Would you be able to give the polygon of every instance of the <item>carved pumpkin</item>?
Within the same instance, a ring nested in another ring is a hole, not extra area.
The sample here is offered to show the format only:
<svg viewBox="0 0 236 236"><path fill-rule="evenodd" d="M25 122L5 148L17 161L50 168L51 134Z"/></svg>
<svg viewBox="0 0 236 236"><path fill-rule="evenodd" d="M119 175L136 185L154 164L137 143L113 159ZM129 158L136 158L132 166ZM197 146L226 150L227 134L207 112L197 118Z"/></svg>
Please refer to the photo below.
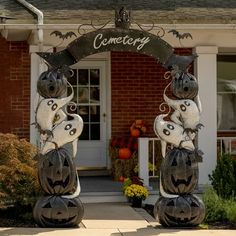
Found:
<svg viewBox="0 0 236 236"><path fill-rule="evenodd" d="M184 72L179 75L181 76L176 76L172 81L171 85L171 89L174 95L178 98L183 98L192 99L196 97L198 93L198 84L196 78L192 75L188 73L184 73Z"/></svg>
<svg viewBox="0 0 236 236"><path fill-rule="evenodd" d="M129 148L120 148L119 151L119 155L118 153L119 159L129 159L131 156L131 152Z"/></svg>
<svg viewBox="0 0 236 236"><path fill-rule="evenodd" d="M39 77L37 84L37 90L40 95L45 98L57 98L63 95L66 91L67 86L67 82L66 80L61 73L59 73L55 70L50 70L43 72Z"/></svg>
<svg viewBox="0 0 236 236"><path fill-rule="evenodd" d="M135 128L131 128L133 129L130 129L130 133L132 137L139 137L140 135L140 130Z"/></svg>
<svg viewBox="0 0 236 236"><path fill-rule="evenodd" d="M79 198L67 199L63 198L59 196L46 196L38 199L33 211L33 215L35 220L40 227L70 227L77 226L81 221L84 213L84 209L82 204Z"/></svg>
<svg viewBox="0 0 236 236"><path fill-rule="evenodd" d="M199 224L203 221L205 214L205 209L204 205L200 199L193 195L187 195L183 196L180 196L176 198L168 198L160 197L155 205L154 210L154 214L155 216L163 226L173 226L178 227L195 226Z"/></svg>
<svg viewBox="0 0 236 236"><path fill-rule="evenodd" d="M198 169L198 158L193 151L185 149L174 148L168 152L162 162L161 169L161 176L163 188L167 193L174 194L182 194L191 193L195 188L198 183L199 172Z"/></svg>
<svg viewBox="0 0 236 236"><path fill-rule="evenodd" d="M60 148L49 152L45 155L41 155L39 162L38 175L39 173L39 181L42 188L46 193L51 194L64 194L68 193L73 190L76 182L76 171L74 163L72 158L69 154L66 149Z"/></svg>

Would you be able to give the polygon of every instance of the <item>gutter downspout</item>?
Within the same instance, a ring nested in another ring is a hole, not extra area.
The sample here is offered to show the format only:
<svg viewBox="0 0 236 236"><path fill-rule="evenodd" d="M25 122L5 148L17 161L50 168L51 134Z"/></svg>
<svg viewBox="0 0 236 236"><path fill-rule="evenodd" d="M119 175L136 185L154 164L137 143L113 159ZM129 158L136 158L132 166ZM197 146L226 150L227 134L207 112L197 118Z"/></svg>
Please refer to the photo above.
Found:
<svg viewBox="0 0 236 236"><path fill-rule="evenodd" d="M39 26L42 26L44 23L44 17L43 12L39 10L39 9L35 7L31 4L24 0L15 0L19 3L25 7L33 13L37 15L38 25L37 23L37 28L39 44L39 51L42 52L43 50L43 29Z"/></svg>
<svg viewBox="0 0 236 236"><path fill-rule="evenodd" d="M24 0L16 0L18 3L26 8L34 14L37 15L37 24L38 42L38 46L39 52L43 52L43 31L42 27L44 24L44 17L43 12L38 9L31 4ZM32 107L36 106L35 105L35 103L33 102L37 93L36 90L36 82L37 80L35 76L37 76L36 74L32 75L32 70L31 73L31 103L30 120L33 121L34 121L35 115L34 113L35 107L32 111ZM38 146L40 142L39 141L40 139L38 133L34 127L30 128L30 141ZM44 66L45 66L42 59L40 57L38 67L38 75L40 75L44 70Z"/></svg>

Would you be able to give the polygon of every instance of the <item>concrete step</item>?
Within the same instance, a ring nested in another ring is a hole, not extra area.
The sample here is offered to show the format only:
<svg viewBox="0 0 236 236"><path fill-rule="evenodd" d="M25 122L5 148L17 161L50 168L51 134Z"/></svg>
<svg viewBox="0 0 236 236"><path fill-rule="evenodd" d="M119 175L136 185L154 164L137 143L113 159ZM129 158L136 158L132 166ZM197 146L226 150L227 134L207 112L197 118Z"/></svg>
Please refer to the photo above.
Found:
<svg viewBox="0 0 236 236"><path fill-rule="evenodd" d="M85 170L81 169L83 170L76 170L78 171L78 175L81 176L88 176L90 177L95 176L93 177L98 176L109 176L110 174L109 170L105 169L101 169Z"/></svg>
<svg viewBox="0 0 236 236"><path fill-rule="evenodd" d="M84 203L101 203L118 202L123 203L127 202L127 198L122 194L115 192L117 193L108 192L104 193L98 192L95 192L91 193L81 193L80 196L80 200Z"/></svg>
<svg viewBox="0 0 236 236"><path fill-rule="evenodd" d="M80 200L84 203L97 203L116 202L120 202L125 203L128 201L126 197L124 196L123 192L81 192L80 196ZM155 204L156 201L158 197L158 195L157 191L150 191L149 194L148 198L144 201L142 202L145 204Z"/></svg>

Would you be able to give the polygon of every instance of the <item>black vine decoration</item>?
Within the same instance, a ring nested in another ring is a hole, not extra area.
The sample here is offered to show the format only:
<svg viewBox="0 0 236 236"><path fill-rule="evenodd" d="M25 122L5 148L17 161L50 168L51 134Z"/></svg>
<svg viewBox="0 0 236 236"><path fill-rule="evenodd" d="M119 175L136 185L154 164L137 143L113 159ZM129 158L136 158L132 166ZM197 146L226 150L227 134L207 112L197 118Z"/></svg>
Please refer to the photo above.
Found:
<svg viewBox="0 0 236 236"><path fill-rule="evenodd" d="M97 25L93 23L95 22L91 21L91 23L87 24L81 24L78 28L78 30L77 30L80 35L83 35L87 33L86 30L87 27L91 27L94 30L100 30L108 26L108 24L112 21L110 20L109 20L105 23L101 24L97 24Z"/></svg>

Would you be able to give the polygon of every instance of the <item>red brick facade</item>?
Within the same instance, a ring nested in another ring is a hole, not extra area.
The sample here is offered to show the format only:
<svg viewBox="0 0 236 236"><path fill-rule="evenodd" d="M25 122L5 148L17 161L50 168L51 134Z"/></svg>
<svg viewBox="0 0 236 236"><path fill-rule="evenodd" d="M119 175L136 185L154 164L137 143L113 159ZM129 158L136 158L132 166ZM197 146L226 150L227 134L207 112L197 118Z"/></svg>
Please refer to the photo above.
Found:
<svg viewBox="0 0 236 236"><path fill-rule="evenodd" d="M0 69L1 73L0 80L0 132L4 133L8 133L8 132L16 134L20 137L29 139L30 127L30 64L29 45L25 42L7 42L4 38L0 37Z"/></svg>
<svg viewBox="0 0 236 236"><path fill-rule="evenodd" d="M149 136L154 136L153 129L153 122L158 113L162 113L159 110L159 106L163 101L162 96L164 88L170 81L162 78L166 70L151 57L136 53L124 52L111 52L111 72L112 116L112 136L129 136L129 128L135 119L142 119L147 122L148 128L146 135ZM175 53L187 55L192 53L190 49L177 49Z"/></svg>

